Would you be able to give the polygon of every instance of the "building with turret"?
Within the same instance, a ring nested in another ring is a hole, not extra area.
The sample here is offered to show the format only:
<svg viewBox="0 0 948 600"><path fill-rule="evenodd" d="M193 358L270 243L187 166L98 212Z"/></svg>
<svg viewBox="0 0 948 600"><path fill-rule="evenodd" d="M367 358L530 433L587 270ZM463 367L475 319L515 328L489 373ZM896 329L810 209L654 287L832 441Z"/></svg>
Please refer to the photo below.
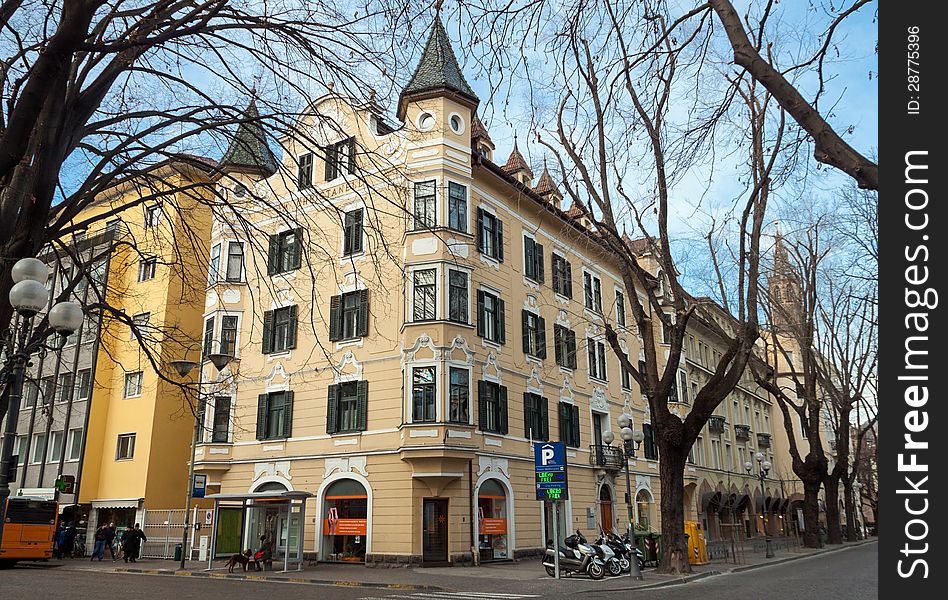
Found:
<svg viewBox="0 0 948 600"><path fill-rule="evenodd" d="M240 228L226 213L217 216L211 230L209 279L204 306L202 385L206 401L195 469L207 477L210 497L220 503L210 541L219 557L272 540L278 558L381 564L454 564L538 555L553 536L553 514L536 496L532 446L550 440L566 442L571 493L560 515L559 531L623 530L631 517L641 532L658 530L658 453L646 403L628 373L623 373L604 337L604 322L616 324L628 355L643 356L625 303L630 294L667 294L657 263L642 240L628 240L659 283L650 290L628 290L581 211L562 207L562 194L545 164L537 181L517 142L503 162L478 111L479 99L463 75L441 21L436 16L417 68L397 99L397 126L386 122L381 109L330 92L314 100L281 142L283 157L274 157L259 128L241 125L225 155L219 193L254 226ZM762 490L740 465L758 450L779 464L770 447L773 405L748 376L721 409L697 446L686 475L686 515L720 536L722 518L738 524L743 535L757 535L771 509L770 528L785 530L776 518L790 500L776 480ZM725 347L716 330L696 320L680 375L676 401L682 411ZM624 413L646 438L632 461L601 440ZM624 467L631 469L631 516L626 509ZM708 309L704 317L730 327L726 312Z"/></svg>

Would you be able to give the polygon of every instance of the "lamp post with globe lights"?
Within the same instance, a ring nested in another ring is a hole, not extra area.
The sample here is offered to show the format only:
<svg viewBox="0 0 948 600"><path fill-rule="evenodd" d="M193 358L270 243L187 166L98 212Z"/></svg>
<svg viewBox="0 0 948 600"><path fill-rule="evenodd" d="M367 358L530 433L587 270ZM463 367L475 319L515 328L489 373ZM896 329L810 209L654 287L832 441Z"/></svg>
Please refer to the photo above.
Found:
<svg viewBox="0 0 948 600"><path fill-rule="evenodd" d="M628 533L632 546L636 547L635 533L633 519L633 502L631 488L631 480L629 460L636 457L636 451L644 439L644 433L640 430L633 430L631 417L623 413L617 420L620 430L620 436L623 441L623 461L625 465L626 492L625 497L628 515ZM637 555L630 556L630 577L641 580L642 576L639 568ZM607 446L611 446L616 437L612 431L605 431L602 435L602 440Z"/></svg>
<svg viewBox="0 0 948 600"><path fill-rule="evenodd" d="M203 412L198 409L195 416L194 434L191 444L192 448L190 457L186 496L186 501L182 539L180 568L185 569L187 557L191 554L187 549L189 532L191 525L190 521L191 507L194 483L194 467L197 443L199 442L199 435L202 426L201 419ZM194 368L198 366L198 362L184 359L170 361L169 365L181 379L187 378ZM232 362L237 360L232 354L215 353L207 356L208 360L220 371ZM200 382L198 382L197 404L199 408L201 401Z"/></svg>
<svg viewBox="0 0 948 600"><path fill-rule="evenodd" d="M14 283L9 293L9 301L17 314L7 339L0 340L4 351L3 384L9 388L6 422L0 447L0 540L2 536L7 500L10 494L10 479L15 439L26 369L32 354L47 349L45 342L47 335L32 338L35 316L47 306L50 294L45 285L49 275L49 267L37 258L24 258L15 263L10 273ZM82 308L74 302L64 301L54 304L46 316L50 330L58 334L64 340L81 326L84 317Z"/></svg>
<svg viewBox="0 0 948 600"><path fill-rule="evenodd" d="M766 460L763 453L757 452L754 457L758 465L758 470L756 474L752 474L753 468L753 463L749 460L744 463L744 468L749 475L753 475L759 480L761 487L761 498L763 499L765 492L765 480L772 466L770 462ZM773 558L774 554L772 544L772 540L769 530L769 525L765 509L763 516L764 522L764 528L766 552L765 558Z"/></svg>

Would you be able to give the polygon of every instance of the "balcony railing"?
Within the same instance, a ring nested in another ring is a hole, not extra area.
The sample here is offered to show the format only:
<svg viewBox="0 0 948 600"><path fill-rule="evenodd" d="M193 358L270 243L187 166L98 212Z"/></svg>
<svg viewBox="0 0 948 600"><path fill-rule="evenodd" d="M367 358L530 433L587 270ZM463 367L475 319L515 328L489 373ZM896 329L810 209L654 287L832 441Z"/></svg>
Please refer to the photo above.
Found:
<svg viewBox="0 0 948 600"><path fill-rule="evenodd" d="M771 435L767 433L758 433L757 436L758 446L761 448L771 448Z"/></svg>
<svg viewBox="0 0 948 600"><path fill-rule="evenodd" d="M624 457L624 453L621 446L590 445L590 464L596 467L605 469L618 471L622 469L625 462Z"/></svg>
<svg viewBox="0 0 948 600"><path fill-rule="evenodd" d="M750 439L751 429L749 425L734 425L735 437L737 441L747 441Z"/></svg>
<svg viewBox="0 0 948 600"><path fill-rule="evenodd" d="M724 416L715 415L710 417L708 426L709 428L709 432L715 434L720 434L724 433L726 420Z"/></svg>

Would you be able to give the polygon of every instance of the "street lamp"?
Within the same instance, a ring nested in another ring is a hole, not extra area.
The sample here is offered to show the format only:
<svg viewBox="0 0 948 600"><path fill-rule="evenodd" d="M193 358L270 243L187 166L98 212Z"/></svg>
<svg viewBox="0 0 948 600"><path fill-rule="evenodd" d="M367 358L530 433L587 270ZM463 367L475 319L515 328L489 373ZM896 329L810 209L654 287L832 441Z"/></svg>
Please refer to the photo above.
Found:
<svg viewBox="0 0 948 600"><path fill-rule="evenodd" d="M191 526L190 518L194 478L194 466L199 433L202 426L200 419L203 413L198 409L195 416L195 423L191 454L189 464L186 497L186 505L184 519L184 525L182 537L181 558L180 568L185 569L189 531ZM185 379L199 363L185 359L172 360L167 364L178 374L181 379ZM212 354L207 357L219 371L223 370L226 366L236 359L232 354ZM200 385L199 381L197 399L199 408L201 400Z"/></svg>
<svg viewBox="0 0 948 600"><path fill-rule="evenodd" d="M765 480L772 466L770 462L766 460L763 452L757 452L754 457L758 465L758 472L754 476L760 481L761 489L761 498L763 499L765 492ZM766 552L765 558L773 558L774 554L772 544L772 539L769 532L768 521L765 508L763 516ZM749 460L744 463L744 467L748 474L752 476L753 463Z"/></svg>
<svg viewBox="0 0 948 600"><path fill-rule="evenodd" d="M635 533L633 519L633 507L629 460L636 457L636 451L644 439L644 433L640 430L633 431L631 427L633 421L629 415L623 414L618 417L617 422L620 428L619 434L623 441L623 450L626 479L626 492L625 497L629 521L627 530L632 547L636 547ZM638 558L634 552L630 559L630 577L639 580L643 579L638 563ZM602 441L609 447L615 440L615 436L612 431L605 431L602 435Z"/></svg>
<svg viewBox="0 0 948 600"><path fill-rule="evenodd" d="M12 463L13 445L15 440L26 367L32 354L46 348L45 341L46 335L31 340L34 318L49 303L49 291L44 287L50 273L47 265L36 258L24 258L15 263L11 271L11 277L14 283L9 293L9 302L18 315L7 339L0 339L0 345L6 349L6 358L3 368L3 376L9 386L7 418L0 450L0 540L2 537L6 506L10 493L9 487ZM80 327L83 319L83 311L79 305L68 300L54 304L47 316L49 327L65 339Z"/></svg>

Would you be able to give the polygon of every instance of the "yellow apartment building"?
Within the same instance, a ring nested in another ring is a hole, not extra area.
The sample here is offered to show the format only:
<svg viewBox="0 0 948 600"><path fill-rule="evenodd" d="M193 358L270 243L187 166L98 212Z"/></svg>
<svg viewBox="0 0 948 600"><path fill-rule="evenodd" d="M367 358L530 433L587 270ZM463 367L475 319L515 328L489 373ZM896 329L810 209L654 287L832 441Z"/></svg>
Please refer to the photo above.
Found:
<svg viewBox="0 0 948 600"><path fill-rule="evenodd" d="M93 529L102 522L114 521L121 526L143 521L144 509L183 509L191 438L194 430L193 402L171 381L160 378L155 368L166 374L168 362L199 353L204 295L208 259L205 239L210 237L210 163L198 158L166 161L113 187L77 219L97 217L95 228L113 231L113 250L108 262L106 302L111 309L103 315L78 486L78 504L89 506L88 526ZM147 353L121 316L134 321L146 339ZM131 206L112 215L106 215L122 206Z"/></svg>
<svg viewBox="0 0 948 600"><path fill-rule="evenodd" d="M650 290L626 290L612 261L574 211L564 211L555 183L545 168L537 180L516 144L502 166L487 129L477 117L478 98L465 80L440 20L436 18L419 65L398 99L399 128L386 123L378 105L356 103L331 92L313 101L293 131L281 141L285 155L274 157L261 130L241 125L227 154L234 157L219 191L254 227L237 227L238 219L216 218L211 229L208 286L204 305L202 382L207 406L195 470L208 476L209 492L222 504L211 534L218 557L259 545L262 536L275 542L278 557L375 564L454 564L538 555L552 536L552 514L536 499L532 445L549 439L567 442L570 489L559 531L626 528L624 460L600 441L624 412L647 436L630 467L634 520L642 533L658 529L658 458L646 402L604 340L604 320L617 324L628 355L643 357L636 332L624 326L628 294L666 293L655 261L641 241L628 240L660 284ZM770 438L775 413L771 401L747 376L698 442L687 474L686 514L719 537L724 523L737 523L747 536L762 530L765 513L777 532L789 499L776 479L761 489L741 465L758 450L780 466ZM683 411L725 347L701 318L732 326L723 310L708 307L695 320L679 377L678 404ZM210 360L215 354L236 358L219 371Z"/></svg>

